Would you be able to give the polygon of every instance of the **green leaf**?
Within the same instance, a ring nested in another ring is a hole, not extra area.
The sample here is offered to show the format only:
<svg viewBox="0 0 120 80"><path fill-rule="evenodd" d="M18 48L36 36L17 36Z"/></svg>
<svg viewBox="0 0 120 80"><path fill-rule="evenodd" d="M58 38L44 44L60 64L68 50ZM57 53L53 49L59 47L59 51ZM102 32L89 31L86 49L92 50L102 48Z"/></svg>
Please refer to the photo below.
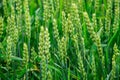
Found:
<svg viewBox="0 0 120 80"><path fill-rule="evenodd" d="M60 74L62 74L62 72L57 68L53 66L49 65L48 66L49 69L53 69L54 70Z"/></svg>
<svg viewBox="0 0 120 80"><path fill-rule="evenodd" d="M17 61L22 61L23 59L15 56L11 56L11 59Z"/></svg>

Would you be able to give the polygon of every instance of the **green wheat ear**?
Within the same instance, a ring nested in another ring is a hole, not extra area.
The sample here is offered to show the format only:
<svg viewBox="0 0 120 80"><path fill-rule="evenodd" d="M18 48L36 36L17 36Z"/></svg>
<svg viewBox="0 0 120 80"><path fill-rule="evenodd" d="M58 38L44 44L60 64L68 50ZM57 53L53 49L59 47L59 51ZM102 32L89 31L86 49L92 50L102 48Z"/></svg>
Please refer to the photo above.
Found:
<svg viewBox="0 0 120 80"><path fill-rule="evenodd" d="M8 8L7 1L5 0L3 0L3 3L4 15L6 18L8 15Z"/></svg>
<svg viewBox="0 0 120 80"><path fill-rule="evenodd" d="M78 64L77 62L78 66L78 68L80 72L81 76L82 74L82 79L85 80L87 79L87 75L85 70L83 60L85 59L82 59L86 57L84 55L82 58L82 52L79 48L78 40L79 42L78 38L77 34L75 35L73 35L72 39L74 43L74 45L76 52ZM83 42L82 46L84 44Z"/></svg>
<svg viewBox="0 0 120 80"><path fill-rule="evenodd" d="M114 10L115 14L114 12L114 18L113 29L113 33L114 33L118 30L119 26L119 18L120 20L119 16L120 10L119 12L120 7L119 9L119 3L120 1L118 0L114 0Z"/></svg>
<svg viewBox="0 0 120 80"><path fill-rule="evenodd" d="M44 47L45 53L45 54L47 61L47 65L46 63L47 67L48 70L47 71L47 78L48 80L52 80L52 76L50 70L48 69L48 64L49 64L51 60L50 47L51 46L50 43L50 35L48 31L48 28L45 28L44 36L46 37L44 37L45 41Z"/></svg>
<svg viewBox="0 0 120 80"><path fill-rule="evenodd" d="M88 31L90 34L90 36L93 42L96 44L98 53L99 53L99 57L101 61L103 69L105 68L104 57L102 48L101 44L101 40L100 36L96 34L92 26L88 15L87 12L85 12L83 13L84 17L87 27Z"/></svg>
<svg viewBox="0 0 120 80"><path fill-rule="evenodd" d="M54 1L55 3L55 7L56 11L59 11L60 5L60 0L56 0Z"/></svg>
<svg viewBox="0 0 120 80"><path fill-rule="evenodd" d="M65 30L67 30L66 26L66 22L67 18L66 19L66 14L63 10L62 12L62 30L64 35L68 34L67 33L67 31Z"/></svg>
<svg viewBox="0 0 120 80"><path fill-rule="evenodd" d="M41 56L42 58L44 51L44 28L45 27L41 26L41 29L39 37L39 54L38 52L40 58Z"/></svg>
<svg viewBox="0 0 120 80"><path fill-rule="evenodd" d="M25 32L28 39L32 38L31 37L31 19L29 11L29 5L28 0L24 0L24 7L25 15L24 13L25 19Z"/></svg>
<svg viewBox="0 0 120 80"><path fill-rule="evenodd" d="M103 53L101 45L101 40L100 36L96 34L92 26L89 18L87 12L82 13L84 14L85 21L87 26L88 31L90 34L91 39L92 37L93 43L94 41L98 49L99 56L102 57L103 55Z"/></svg>
<svg viewBox="0 0 120 80"><path fill-rule="evenodd" d="M110 35L110 30L111 26L112 14L112 0L108 0L107 5L106 15L105 20L105 34L108 38Z"/></svg>
<svg viewBox="0 0 120 80"><path fill-rule="evenodd" d="M41 29L39 37L39 54L38 52L40 60L41 70L42 80L44 80L50 77L52 75L47 73L49 73L48 66L49 63L51 58L50 51L49 52L50 46L50 39L48 29L43 27L42 25L41 28Z"/></svg>
<svg viewBox="0 0 120 80"><path fill-rule="evenodd" d="M16 17L17 21L15 22L17 22L17 26L19 34L19 36L22 32L22 1L20 0L16 0L16 15L17 19Z"/></svg>
<svg viewBox="0 0 120 80"><path fill-rule="evenodd" d="M35 51L34 47L32 47L31 52L31 56L30 61L34 64L35 64L37 57L37 53Z"/></svg>
<svg viewBox="0 0 120 80"><path fill-rule="evenodd" d="M48 62L49 63L51 56L49 50L51 45L50 44L50 36L48 30L48 28L45 28L44 36L45 42L44 46L45 54L47 58Z"/></svg>
<svg viewBox="0 0 120 80"><path fill-rule="evenodd" d="M53 32L54 36L57 41L59 40L59 36L58 27L56 19L53 19Z"/></svg>
<svg viewBox="0 0 120 80"><path fill-rule="evenodd" d="M91 66L93 78L95 80L97 79L97 73L95 72L97 72L96 68L95 57L96 56L92 55L92 59Z"/></svg>
<svg viewBox="0 0 120 80"><path fill-rule="evenodd" d="M3 31L3 19L4 18L0 17L0 39L2 37Z"/></svg>
<svg viewBox="0 0 120 80"><path fill-rule="evenodd" d="M15 15L15 10L14 6L11 6L11 15L10 20L11 18L10 22L10 26L11 30L10 35L14 44L14 46L15 46L18 40L18 30L16 26ZM9 23L9 22L8 21L8 23ZM8 26L9 26L9 25L8 24ZM16 49L16 48L15 47L15 49Z"/></svg>
<svg viewBox="0 0 120 80"><path fill-rule="evenodd" d="M29 60L28 47L26 43L24 43L23 46L23 62L21 63L23 63L22 67L26 67L25 68L28 72L29 69L28 64ZM25 80L28 76L28 73L27 71L25 75L24 73L24 75Z"/></svg>
<svg viewBox="0 0 120 80"><path fill-rule="evenodd" d="M100 4L100 0L95 0L95 6L94 4L95 12L96 13L98 13Z"/></svg>
<svg viewBox="0 0 120 80"><path fill-rule="evenodd" d="M92 13L92 19L94 31L97 32L98 27L97 24L97 20L95 12L93 15Z"/></svg>
<svg viewBox="0 0 120 80"><path fill-rule="evenodd" d="M71 38L72 36L74 31L74 27L72 26L74 26L70 17L72 15L68 14L68 17L66 23L66 30L67 34L66 32L67 37L69 34Z"/></svg>
<svg viewBox="0 0 120 80"><path fill-rule="evenodd" d="M11 20L9 16L7 19L7 23L6 34L9 35L11 34Z"/></svg>
<svg viewBox="0 0 120 80"><path fill-rule="evenodd" d="M44 37L44 30L45 30L43 26L42 25L40 30L42 31L40 31L39 40L39 49L38 47L39 50L38 55L40 59L40 63L41 69L42 80L45 80L46 78L46 71L47 73L46 64L46 60L44 52L44 40L45 42Z"/></svg>
<svg viewBox="0 0 120 80"><path fill-rule="evenodd" d="M23 46L23 64L25 64L26 68L29 60L28 47L26 43L24 43Z"/></svg>
<svg viewBox="0 0 120 80"><path fill-rule="evenodd" d="M63 38L59 39L58 44L58 51L60 58L60 60L63 66L64 64L65 66L66 62L67 50L66 44L67 46L65 37L61 37Z"/></svg>
<svg viewBox="0 0 120 80"><path fill-rule="evenodd" d="M50 19L53 15L53 11L52 0L44 0L43 3L43 8L44 10L43 15L43 19L45 26L48 26L49 25L49 21Z"/></svg>
<svg viewBox="0 0 120 80"><path fill-rule="evenodd" d="M10 36L8 36L7 39L7 45L6 49L7 55L6 53L7 59L6 57L7 61L7 65L9 65L11 61L12 51L12 40Z"/></svg>
<svg viewBox="0 0 120 80"><path fill-rule="evenodd" d="M83 60L81 54L81 52L79 52L78 55L78 61L79 69L82 75L83 80L86 80L87 79L87 75L85 71L84 65L83 64Z"/></svg>
<svg viewBox="0 0 120 80"><path fill-rule="evenodd" d="M82 26L81 25L79 13L77 5L74 3L72 3L71 6L70 13L68 15L68 19L71 20L73 27L70 29L76 33L78 33L80 36L82 32Z"/></svg>
<svg viewBox="0 0 120 80"><path fill-rule="evenodd" d="M116 69L119 64L120 66L120 60L119 62L120 58L119 60L120 54L120 53L118 49L118 46L115 44L117 43L115 43L113 48L114 52L112 59L112 67L110 80L111 80L115 79L116 75L116 71L117 73Z"/></svg>
<svg viewBox="0 0 120 80"><path fill-rule="evenodd" d="M37 14L35 17L35 29L37 32L36 33L40 32L39 31L40 22L39 21L39 16Z"/></svg>

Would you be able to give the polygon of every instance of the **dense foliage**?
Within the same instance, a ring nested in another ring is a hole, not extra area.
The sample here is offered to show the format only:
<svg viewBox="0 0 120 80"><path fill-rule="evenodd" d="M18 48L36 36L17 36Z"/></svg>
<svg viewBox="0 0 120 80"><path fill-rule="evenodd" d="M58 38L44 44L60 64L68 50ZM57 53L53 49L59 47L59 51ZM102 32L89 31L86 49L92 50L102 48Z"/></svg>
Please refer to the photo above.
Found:
<svg viewBox="0 0 120 80"><path fill-rule="evenodd" d="M0 80L119 80L120 76L120 0L0 0Z"/></svg>

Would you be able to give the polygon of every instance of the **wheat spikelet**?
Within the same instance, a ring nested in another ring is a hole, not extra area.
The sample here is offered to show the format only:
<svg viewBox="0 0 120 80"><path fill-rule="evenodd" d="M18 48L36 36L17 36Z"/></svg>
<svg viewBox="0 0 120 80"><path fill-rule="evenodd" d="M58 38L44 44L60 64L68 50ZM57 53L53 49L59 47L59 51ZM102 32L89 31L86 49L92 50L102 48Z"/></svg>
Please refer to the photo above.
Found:
<svg viewBox="0 0 120 80"><path fill-rule="evenodd" d="M90 36L93 41L93 43L94 41L97 47L97 50L99 54L99 57L101 61L103 69L105 68L104 58L103 51L101 45L101 41L100 36L95 33L90 21L89 17L88 16L87 12L85 12L84 15L85 20L87 27L88 31L90 34Z"/></svg>
<svg viewBox="0 0 120 80"><path fill-rule="evenodd" d="M63 11L64 9L65 13L69 13L70 9L70 7L68 6L70 6L72 1L70 0L64 0L63 3Z"/></svg>
<svg viewBox="0 0 120 80"><path fill-rule="evenodd" d="M66 45L66 41L65 37L62 37L58 42L58 47L60 58L62 64L63 66L66 62L65 56L66 58L67 55L67 51L66 53L67 50Z"/></svg>
<svg viewBox="0 0 120 80"><path fill-rule="evenodd" d="M28 39L32 38L31 37L31 19L29 11L29 5L28 0L24 0L24 7L25 15L24 13L25 19L25 32Z"/></svg>
<svg viewBox="0 0 120 80"><path fill-rule="evenodd" d="M39 16L37 14L35 17L35 28L37 32L36 33L40 32L39 31L40 22L39 21Z"/></svg>
<svg viewBox="0 0 120 80"><path fill-rule="evenodd" d="M15 45L16 45L18 38L18 29L16 27L15 14L15 10L13 6L11 6L11 34L10 35Z"/></svg>
<svg viewBox="0 0 120 80"><path fill-rule="evenodd" d="M16 27L15 15L15 11L13 6L11 6L11 16L7 18L7 27L6 31L7 35L11 37L12 38L12 42L14 46L14 49L16 49L15 45L16 45L18 38L18 29Z"/></svg>
<svg viewBox="0 0 120 80"><path fill-rule="evenodd" d="M4 18L0 17L0 39L2 37L3 31L3 19Z"/></svg>
<svg viewBox="0 0 120 80"><path fill-rule="evenodd" d="M95 59L94 55L92 55L92 59L91 68L92 70L93 80L96 80L97 79L96 74L96 64L95 66L96 62L95 64Z"/></svg>
<svg viewBox="0 0 120 80"><path fill-rule="evenodd" d="M73 35L74 29L73 25L74 26L70 17L72 15L68 14L68 17L66 23L66 33L67 31L66 35L69 36L69 34L71 38Z"/></svg>
<svg viewBox="0 0 120 80"><path fill-rule="evenodd" d="M66 19L66 14L63 10L62 13L62 28L63 34L65 34L66 36L67 32L66 23L67 17Z"/></svg>
<svg viewBox="0 0 120 80"><path fill-rule="evenodd" d="M59 35L57 23L56 19L53 19L53 32L54 36L57 41L59 40Z"/></svg>
<svg viewBox="0 0 120 80"><path fill-rule="evenodd" d="M37 57L37 53L36 53L34 48L32 46L31 52L31 56L30 60L34 65Z"/></svg>
<svg viewBox="0 0 120 80"><path fill-rule="evenodd" d="M23 61L24 59L23 64L27 67L28 66L29 56L28 51L28 47L26 43L24 43L23 46Z"/></svg>
<svg viewBox="0 0 120 80"><path fill-rule="evenodd" d="M39 54L38 52L40 60L41 70L42 79L45 80L46 78L46 71L47 73L46 64L46 60L44 52L44 40L45 42L44 37L44 28L45 27L41 26L41 31L39 37Z"/></svg>
<svg viewBox="0 0 120 80"><path fill-rule="evenodd" d="M55 8L57 12L59 11L60 7L60 0L55 0Z"/></svg>
<svg viewBox="0 0 120 80"><path fill-rule="evenodd" d="M86 23L89 34L90 32L90 36L93 42L94 41L96 40L96 33L95 33L90 21L89 17L88 16L87 12L84 12L83 15L84 15L84 19Z"/></svg>
<svg viewBox="0 0 120 80"><path fill-rule="evenodd" d="M77 35L73 35L72 41L73 39L74 43L74 46L76 50L77 59L78 63L78 68L80 71L81 76L82 75L83 80L86 80L87 79L87 75L84 67L83 60L84 60L82 56L80 49L79 51L78 40L78 36Z"/></svg>
<svg viewBox="0 0 120 80"><path fill-rule="evenodd" d="M45 26L47 26L49 25L49 21L50 19L53 15L53 11L52 0L44 0L43 3L44 12L43 13L43 20L45 23L44 22Z"/></svg>
<svg viewBox="0 0 120 80"><path fill-rule="evenodd" d="M29 58L28 47L26 43L24 43L23 46L23 60L22 64L23 62L22 66L25 67L26 70L29 71L29 66L28 68L29 64ZM24 75L24 79L27 79L28 77L28 73L27 71Z"/></svg>
<svg viewBox="0 0 120 80"><path fill-rule="evenodd" d="M95 33L96 32L97 32L98 27L97 24L96 14L94 14L96 13L92 14L92 20Z"/></svg>
<svg viewBox="0 0 120 80"><path fill-rule="evenodd" d="M84 68L83 61L82 56L81 58L81 53L78 53L78 61L79 69L82 75L83 80L86 80L87 79L87 75Z"/></svg>
<svg viewBox="0 0 120 80"><path fill-rule="evenodd" d="M71 4L71 10L70 10L70 15L68 15L68 18L71 20L72 23L74 23L74 24L72 24L74 26L73 29L72 29L73 31L75 30L75 33L78 33L81 36L81 33L82 33L82 27L81 28L80 17L79 17L79 11L78 11L78 8L77 5L74 3ZM74 29L74 28L76 28ZM70 17L70 18L69 17Z"/></svg>
<svg viewBox="0 0 120 80"><path fill-rule="evenodd" d="M5 0L3 0L3 3L4 15L6 18L8 15L8 10L7 1Z"/></svg>
<svg viewBox="0 0 120 80"><path fill-rule="evenodd" d="M45 49L44 53L47 59L48 64L50 60L50 58L51 56L49 51L50 47L50 39L49 35L48 28L45 28L44 35L45 42L44 45L44 51Z"/></svg>
<svg viewBox="0 0 120 80"><path fill-rule="evenodd" d="M110 80L114 80L116 76L116 75L117 70L116 72L117 65L118 65L120 61L118 61L117 62L117 58L119 60L120 54L117 46L115 42L113 49L114 51L114 53L112 57L112 67Z"/></svg>
<svg viewBox="0 0 120 80"><path fill-rule="evenodd" d="M39 37L39 58L41 59L40 63L42 68L41 70L42 76L42 80L44 80L48 78L46 77L51 75L47 75L47 72L49 72L48 69L47 65L49 64L51 55L50 54L49 50L50 46L50 40L49 42L50 39L48 29L43 27L42 25L41 27L41 31Z"/></svg>
<svg viewBox="0 0 120 80"><path fill-rule="evenodd" d="M114 8L115 6L114 10L115 14L114 12L114 18L113 29L113 33L114 33L118 30L119 26L119 3L120 1L118 0L114 0Z"/></svg>
<svg viewBox="0 0 120 80"><path fill-rule="evenodd" d="M105 20L105 35L108 36L110 35L110 30L111 24L112 12L112 0L108 0L107 5L106 15Z"/></svg>
<svg viewBox="0 0 120 80"><path fill-rule="evenodd" d="M100 1L101 0L95 0L95 5L94 6L96 14L97 13L99 9Z"/></svg>
<svg viewBox="0 0 120 80"><path fill-rule="evenodd" d="M22 32L22 26L21 28L22 24L22 1L20 0L16 0L16 8L17 14L16 15L17 19L16 17L17 21L17 27L19 34Z"/></svg>
<svg viewBox="0 0 120 80"><path fill-rule="evenodd" d="M7 65L9 65L11 61L12 51L12 40L10 36L8 36L7 39L7 48L6 46L7 55L6 53L7 59Z"/></svg>

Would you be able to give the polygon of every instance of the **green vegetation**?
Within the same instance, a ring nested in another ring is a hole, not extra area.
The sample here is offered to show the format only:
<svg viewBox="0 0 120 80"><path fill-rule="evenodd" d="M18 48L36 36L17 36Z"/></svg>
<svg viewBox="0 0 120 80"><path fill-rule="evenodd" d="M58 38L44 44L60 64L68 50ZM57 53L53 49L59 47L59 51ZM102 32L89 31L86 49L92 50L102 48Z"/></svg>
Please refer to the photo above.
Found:
<svg viewBox="0 0 120 80"><path fill-rule="evenodd" d="M0 0L0 80L119 80L120 78L120 0Z"/></svg>

